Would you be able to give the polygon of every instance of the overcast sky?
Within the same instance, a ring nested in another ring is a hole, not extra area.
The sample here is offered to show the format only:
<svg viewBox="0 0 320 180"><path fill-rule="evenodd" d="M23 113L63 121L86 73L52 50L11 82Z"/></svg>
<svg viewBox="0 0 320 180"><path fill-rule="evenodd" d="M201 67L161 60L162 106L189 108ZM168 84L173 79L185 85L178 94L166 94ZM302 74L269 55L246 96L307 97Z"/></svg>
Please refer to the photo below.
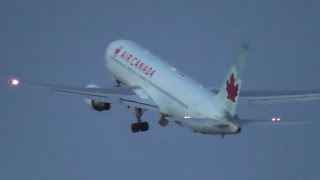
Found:
<svg viewBox="0 0 320 180"><path fill-rule="evenodd" d="M320 89L319 76L320 54L320 2L316 0L268 0L263 1L249 0L159 0L155 1L149 0L54 1L38 0L0 0L0 7L0 108L0 179L18 180L23 179L43 180L72 179L78 180L97 179L174 179L193 180L197 179L280 180L316 180L320 178L319 112L320 102L313 102L278 105L271 107L247 105L247 101L242 101L238 108L239 117L262 118L277 116L290 120L312 120L314 124L307 126L277 127L245 127L241 134L227 136L223 139L219 136L195 134L174 124L164 128L158 126L159 114L146 113L142 118L150 123L150 130L145 133L132 134L130 128L135 119L133 112L124 107L115 105L111 111L99 113L92 110L77 97L51 92L47 89L27 86L16 88L7 87L7 78L15 76L45 82L79 86L96 83L106 87L115 85L104 66L104 52L107 45L117 39L129 39L138 43L206 86L220 86L242 43L249 43L250 49L243 85L244 89L296 90L301 89Z"/></svg>

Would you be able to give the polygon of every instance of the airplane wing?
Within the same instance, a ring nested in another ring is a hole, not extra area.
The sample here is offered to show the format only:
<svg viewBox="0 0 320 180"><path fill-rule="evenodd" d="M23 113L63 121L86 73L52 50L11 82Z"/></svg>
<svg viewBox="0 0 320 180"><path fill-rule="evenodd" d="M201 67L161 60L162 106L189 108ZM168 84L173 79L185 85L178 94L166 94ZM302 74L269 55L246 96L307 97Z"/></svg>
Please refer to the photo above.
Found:
<svg viewBox="0 0 320 180"><path fill-rule="evenodd" d="M290 103L294 102L305 101L320 100L320 90L319 89L317 90L286 91L259 91L241 90L239 97L247 99L251 104L259 104L270 105L278 103ZM220 90L217 88L209 88L211 91L217 94Z"/></svg>
<svg viewBox="0 0 320 180"><path fill-rule="evenodd" d="M90 99L102 102L111 103L118 103L127 106L140 108L152 111L159 112L158 106L154 102L141 88L136 86L128 87L122 87L100 88L76 87L47 84L24 80L23 83L38 86L45 87L57 92L66 93L81 96L81 97Z"/></svg>
<svg viewBox="0 0 320 180"><path fill-rule="evenodd" d="M261 125L268 125L272 126L285 125L305 125L313 123L310 121L282 121L275 119L269 120L271 119L240 119L239 122L241 126Z"/></svg>

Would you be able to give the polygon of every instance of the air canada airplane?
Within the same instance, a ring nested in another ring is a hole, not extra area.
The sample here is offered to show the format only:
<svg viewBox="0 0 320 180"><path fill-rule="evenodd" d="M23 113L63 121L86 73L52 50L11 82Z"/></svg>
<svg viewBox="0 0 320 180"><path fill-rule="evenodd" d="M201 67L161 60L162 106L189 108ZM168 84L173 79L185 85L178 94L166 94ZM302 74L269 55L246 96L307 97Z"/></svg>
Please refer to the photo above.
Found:
<svg viewBox="0 0 320 180"><path fill-rule="evenodd" d="M83 98L88 105L95 110L100 112L110 110L112 104L121 104L134 110L137 121L130 126L133 133L148 131L149 127L148 122L142 121L141 118L145 110L156 112L161 115L159 123L162 127L167 126L169 122L174 122L183 127L188 128L197 133L222 135L222 137L227 134L237 134L241 132L241 127L249 125L266 125L281 124L288 125L309 123L298 121L280 121L280 118L262 119L253 119L239 118L236 113L236 106L240 97L246 98L250 103L270 105L276 103L316 100L320 99L320 90L300 91L244 91L240 92L242 81L242 75L246 59L247 45L242 46L239 54L222 84L221 88L208 88L204 87L188 76L164 61L141 46L129 40L116 40L107 47L105 54L105 63L107 70L111 73L112 79L116 82L114 87L106 88L101 87L95 84L90 84L86 87L79 87L61 86L41 83L25 80L24 83L29 84L47 87L55 91L77 95ZM8 81L13 87L19 84L19 80L13 78Z"/></svg>

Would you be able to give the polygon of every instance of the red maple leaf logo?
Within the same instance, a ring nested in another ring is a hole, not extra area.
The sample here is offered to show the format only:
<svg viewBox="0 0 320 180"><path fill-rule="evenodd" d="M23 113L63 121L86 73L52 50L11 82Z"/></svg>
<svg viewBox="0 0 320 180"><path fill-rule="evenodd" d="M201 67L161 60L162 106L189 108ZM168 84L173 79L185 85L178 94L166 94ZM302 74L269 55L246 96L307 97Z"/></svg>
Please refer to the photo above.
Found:
<svg viewBox="0 0 320 180"><path fill-rule="evenodd" d="M116 48L113 54L113 57L117 56L121 51L123 47L121 46L117 48Z"/></svg>
<svg viewBox="0 0 320 180"><path fill-rule="evenodd" d="M234 103L236 102L236 97L238 96L239 84L235 84L235 78L233 73L232 73L226 83L227 96L227 100L228 99Z"/></svg>

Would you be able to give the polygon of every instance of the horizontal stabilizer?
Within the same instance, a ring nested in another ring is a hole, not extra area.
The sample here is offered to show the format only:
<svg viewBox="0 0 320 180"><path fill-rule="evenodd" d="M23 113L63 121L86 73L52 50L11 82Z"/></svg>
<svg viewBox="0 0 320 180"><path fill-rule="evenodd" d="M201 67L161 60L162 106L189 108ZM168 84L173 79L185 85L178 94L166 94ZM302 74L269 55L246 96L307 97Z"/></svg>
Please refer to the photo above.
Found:
<svg viewBox="0 0 320 180"><path fill-rule="evenodd" d="M265 125L270 126L287 125L307 125L313 123L310 121L285 121L274 119L240 119L239 122L241 126L248 126Z"/></svg>
<svg viewBox="0 0 320 180"><path fill-rule="evenodd" d="M269 105L283 103L291 103L309 101L320 100L320 89L313 89L311 90L300 90L294 91L290 90L286 91L260 90L241 90L241 94L238 96L241 98L245 98L251 104L256 104ZM218 88L209 88L210 90L216 94L220 92Z"/></svg>

